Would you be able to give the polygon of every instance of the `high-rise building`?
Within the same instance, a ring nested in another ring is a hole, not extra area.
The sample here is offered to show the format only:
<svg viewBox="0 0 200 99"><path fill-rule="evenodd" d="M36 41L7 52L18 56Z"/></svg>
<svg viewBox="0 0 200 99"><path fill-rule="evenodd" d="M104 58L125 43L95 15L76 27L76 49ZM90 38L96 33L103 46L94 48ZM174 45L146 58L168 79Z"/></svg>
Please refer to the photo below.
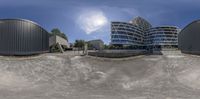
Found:
<svg viewBox="0 0 200 99"><path fill-rule="evenodd" d="M130 23L139 27L143 29L144 30L146 30L152 27L152 25L146 20L140 17L137 17L135 18L128 23Z"/></svg>

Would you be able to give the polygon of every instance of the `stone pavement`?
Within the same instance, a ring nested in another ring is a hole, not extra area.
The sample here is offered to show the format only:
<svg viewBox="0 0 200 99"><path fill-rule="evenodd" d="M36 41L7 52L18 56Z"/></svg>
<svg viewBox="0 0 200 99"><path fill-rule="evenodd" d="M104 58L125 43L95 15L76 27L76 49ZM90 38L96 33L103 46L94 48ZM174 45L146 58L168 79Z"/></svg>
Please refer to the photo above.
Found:
<svg viewBox="0 0 200 99"><path fill-rule="evenodd" d="M115 59L99 58L84 56L78 56L70 52L63 54L46 54L27 58L7 57L0 57L0 99L200 99L200 56L182 54L178 53L169 53L162 55L154 55L142 56L119 59Z"/></svg>

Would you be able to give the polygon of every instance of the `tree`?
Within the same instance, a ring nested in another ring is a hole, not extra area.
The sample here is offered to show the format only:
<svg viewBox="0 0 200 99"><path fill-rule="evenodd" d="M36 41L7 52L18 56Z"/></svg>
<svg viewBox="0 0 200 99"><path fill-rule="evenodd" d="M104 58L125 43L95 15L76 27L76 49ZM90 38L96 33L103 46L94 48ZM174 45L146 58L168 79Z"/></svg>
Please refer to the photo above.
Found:
<svg viewBox="0 0 200 99"><path fill-rule="evenodd" d="M109 45L105 44L104 45L104 49L109 49Z"/></svg>
<svg viewBox="0 0 200 99"><path fill-rule="evenodd" d="M57 28L55 28L51 30L51 35L54 35L52 36L56 35L61 37L67 40L68 42L68 40L67 36L63 33Z"/></svg>
<svg viewBox="0 0 200 99"><path fill-rule="evenodd" d="M74 47L83 48L85 44L85 41L83 40L75 40Z"/></svg>
<svg viewBox="0 0 200 99"><path fill-rule="evenodd" d="M109 49L116 49L116 46L112 45L111 46L110 44Z"/></svg>

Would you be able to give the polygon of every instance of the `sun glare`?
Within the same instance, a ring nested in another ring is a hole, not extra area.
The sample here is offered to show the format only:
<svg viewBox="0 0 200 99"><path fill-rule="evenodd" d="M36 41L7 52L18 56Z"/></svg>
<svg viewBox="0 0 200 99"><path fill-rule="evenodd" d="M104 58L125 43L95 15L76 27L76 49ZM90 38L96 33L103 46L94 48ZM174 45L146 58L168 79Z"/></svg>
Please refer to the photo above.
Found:
<svg viewBox="0 0 200 99"><path fill-rule="evenodd" d="M106 21L103 17L100 18L95 20L95 24L98 25L103 25L107 22Z"/></svg>
<svg viewBox="0 0 200 99"><path fill-rule="evenodd" d="M100 29L107 23L107 19L104 14L103 12L99 11L90 11L92 12L85 13L80 16L78 20L78 23L81 27L87 34L91 34L91 33Z"/></svg>

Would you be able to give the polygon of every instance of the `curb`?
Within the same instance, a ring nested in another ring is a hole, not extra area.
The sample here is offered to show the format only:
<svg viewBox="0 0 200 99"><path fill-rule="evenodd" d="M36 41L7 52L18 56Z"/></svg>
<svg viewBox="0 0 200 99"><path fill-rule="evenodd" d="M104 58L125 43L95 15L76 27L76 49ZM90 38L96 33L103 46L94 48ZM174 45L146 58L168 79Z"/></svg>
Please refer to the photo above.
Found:
<svg viewBox="0 0 200 99"><path fill-rule="evenodd" d="M135 59L141 58L147 55L141 55L129 57L123 58L112 58L98 57L92 56L86 55L88 56L83 56L89 58L96 59L104 61L110 61L108 60L115 61L123 61Z"/></svg>

